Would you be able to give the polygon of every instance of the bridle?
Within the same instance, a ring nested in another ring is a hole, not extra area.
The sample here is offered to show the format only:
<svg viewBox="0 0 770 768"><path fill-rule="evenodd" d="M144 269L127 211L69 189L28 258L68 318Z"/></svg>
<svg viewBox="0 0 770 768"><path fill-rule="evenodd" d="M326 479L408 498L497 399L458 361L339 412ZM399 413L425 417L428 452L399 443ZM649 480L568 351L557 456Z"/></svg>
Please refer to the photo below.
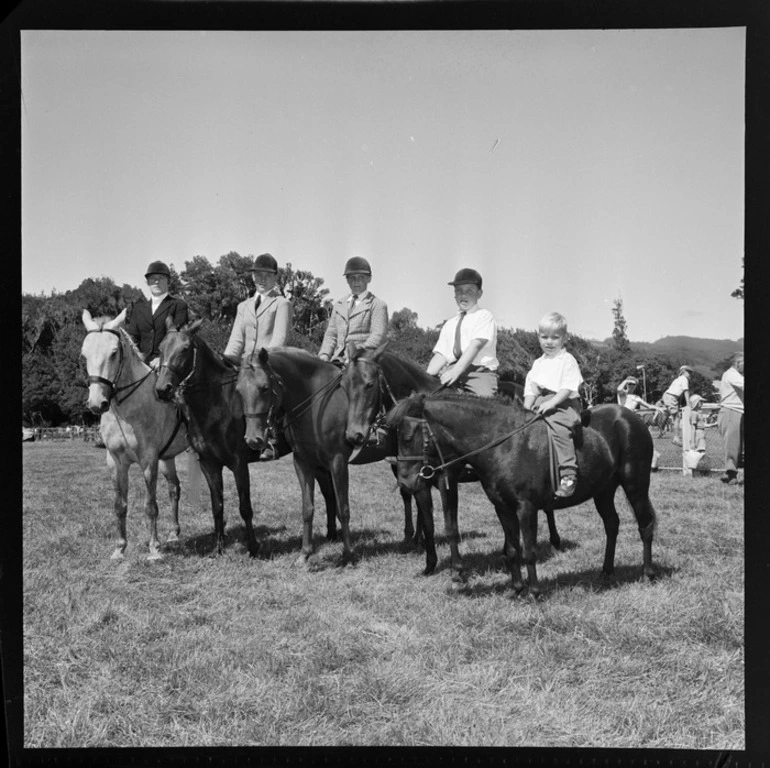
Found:
<svg viewBox="0 0 770 768"><path fill-rule="evenodd" d="M455 462L445 462L442 452L428 421L424 418L404 417L403 422L417 422L421 431L421 453L418 455L404 455L399 453L397 456L397 461L418 461L422 463L421 468L418 473L419 477L426 480L432 479L435 473ZM430 452L432 446L438 454L441 465L436 468L429 463L431 459Z"/></svg>
<svg viewBox="0 0 770 768"><path fill-rule="evenodd" d="M271 399L268 408L261 411L253 412L244 412L243 416L247 419L254 419L266 416L266 420L267 424L265 432L267 438L274 438L278 432L276 413L280 407L282 400L281 393L283 390L283 382L280 377L275 371L269 363L263 365L263 367L267 375L271 393ZM241 364L241 369L256 371L257 366L250 362L246 362Z"/></svg>
<svg viewBox="0 0 770 768"><path fill-rule="evenodd" d="M197 364L197 346L193 338L192 342L193 350L193 361L190 372L186 375L184 375L170 366L167 362L162 362L158 368L158 374L164 367L172 377L172 386L174 378L178 381L174 387L177 390L181 389L184 390L188 382L195 372ZM173 329L169 329L167 333L176 333L180 331Z"/></svg>
<svg viewBox="0 0 770 768"><path fill-rule="evenodd" d="M120 387L116 386L119 379L122 373L125 361L125 354L123 348L122 338L120 332L114 329L102 328L88 330L86 335L93 333L110 333L116 336L118 340L119 362L117 372L112 380L96 375L88 375L87 380L90 385L96 383L105 385L108 389L109 394L108 401L114 400L118 405L125 401L153 372L151 368L146 375L135 381ZM118 399L118 393L122 392L130 389L124 397Z"/></svg>
<svg viewBox="0 0 770 768"><path fill-rule="evenodd" d="M375 361L364 358L360 358L347 363L352 366L357 363L364 363L374 367L377 372L377 378L378 382L376 400L372 405L375 415L371 427L372 430L378 430L386 427L386 420L387 410L385 404L385 397L390 398L391 404L395 405L397 401L393 394L386 377L380 365Z"/></svg>

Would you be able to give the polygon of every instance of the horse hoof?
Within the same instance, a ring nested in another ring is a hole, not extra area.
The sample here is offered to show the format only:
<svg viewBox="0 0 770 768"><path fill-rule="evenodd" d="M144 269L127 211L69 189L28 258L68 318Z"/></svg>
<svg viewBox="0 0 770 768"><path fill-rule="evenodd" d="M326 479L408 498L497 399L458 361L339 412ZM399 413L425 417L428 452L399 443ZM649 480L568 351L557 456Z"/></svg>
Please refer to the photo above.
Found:
<svg viewBox="0 0 770 768"><path fill-rule="evenodd" d="M166 541L167 544L174 544L179 542L179 537L177 534L173 533L168 536L168 537Z"/></svg>
<svg viewBox="0 0 770 768"><path fill-rule="evenodd" d="M112 554L110 557L111 560L123 560L124 558L124 553L122 549L116 549Z"/></svg>
<svg viewBox="0 0 770 768"><path fill-rule="evenodd" d="M157 552L152 552L148 555L147 560L150 561L159 561L163 559L163 557L161 553L156 551Z"/></svg>
<svg viewBox="0 0 770 768"><path fill-rule="evenodd" d="M309 556L303 554L298 557L294 563L294 566L307 569L309 566Z"/></svg>

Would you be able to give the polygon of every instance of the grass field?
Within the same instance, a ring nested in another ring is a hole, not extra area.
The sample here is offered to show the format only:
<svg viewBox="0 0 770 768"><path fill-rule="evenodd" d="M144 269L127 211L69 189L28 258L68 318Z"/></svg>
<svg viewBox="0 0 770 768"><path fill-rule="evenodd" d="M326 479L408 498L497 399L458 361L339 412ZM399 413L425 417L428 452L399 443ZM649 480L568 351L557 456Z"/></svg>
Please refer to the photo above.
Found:
<svg viewBox="0 0 770 768"><path fill-rule="evenodd" d="M439 566L434 576L422 577L423 556L402 549L402 506L387 464L351 468L351 525L358 564L339 569L340 544L326 544L324 505L316 512L316 552L310 571L294 566L300 547L299 493L291 458L251 467L257 533L264 551L256 560L246 556L232 475L224 473L229 547L223 558L209 559L213 527L208 499L191 506L185 489L186 459L180 461L182 539L158 562L147 562L140 475L132 468L126 559L110 561L115 536L104 450L78 441L24 444L23 510L25 747L313 745L467 745L569 747L744 749L744 567L743 486L724 486L715 476L690 478L672 472L653 474L651 495L659 516L653 555L661 576L652 584L641 581L641 545L631 512L621 494L616 587L601 591L598 578L603 550L603 527L591 504L557 513L564 551L552 552L542 523L539 573L545 595L537 602L513 596L500 552L503 532L479 486L461 486L460 527L471 578L459 587L449 581L446 541L439 537ZM169 504L161 490L161 540L170 531Z"/></svg>

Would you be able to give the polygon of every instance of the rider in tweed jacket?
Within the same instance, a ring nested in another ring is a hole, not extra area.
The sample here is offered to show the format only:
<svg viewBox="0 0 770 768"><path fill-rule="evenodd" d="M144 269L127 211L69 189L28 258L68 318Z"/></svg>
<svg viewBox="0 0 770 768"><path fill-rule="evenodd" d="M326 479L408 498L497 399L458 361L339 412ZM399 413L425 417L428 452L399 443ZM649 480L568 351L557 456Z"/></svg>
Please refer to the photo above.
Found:
<svg viewBox="0 0 770 768"><path fill-rule="evenodd" d="M244 354L249 354L264 347L268 349L285 345L292 321L292 305L277 289L278 267L277 262L272 255L266 253L258 256L250 270L257 289L256 294L238 305L236 316L226 348L223 356L237 365Z"/></svg>
<svg viewBox="0 0 770 768"><path fill-rule="evenodd" d="M374 296L367 288L372 276L370 264L364 259L359 257L352 257L346 264L344 274L352 293L335 303L333 308L319 353L321 359L337 363L346 363L347 345L351 341L360 347L373 349L381 345L386 339L388 327L388 312L386 303Z"/></svg>

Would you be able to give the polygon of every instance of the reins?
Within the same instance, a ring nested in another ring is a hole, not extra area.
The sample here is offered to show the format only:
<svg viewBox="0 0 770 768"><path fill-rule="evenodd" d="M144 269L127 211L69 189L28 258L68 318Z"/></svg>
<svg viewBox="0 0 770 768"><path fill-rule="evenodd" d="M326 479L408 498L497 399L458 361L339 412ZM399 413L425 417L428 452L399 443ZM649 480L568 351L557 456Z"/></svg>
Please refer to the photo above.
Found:
<svg viewBox="0 0 770 768"><path fill-rule="evenodd" d="M501 444L543 418L539 413L524 424L498 438L461 456L446 462L443 457L439 444L426 418L421 418L419 422L427 427L428 437L423 436L423 455L419 457L397 455L397 461L420 460L426 462L418 473L421 478L429 480L437 473L480 453ZM428 441L432 441L439 455L440 464L435 467L427 462L427 453L426 449Z"/></svg>
<svg viewBox="0 0 770 768"><path fill-rule="evenodd" d="M276 416L276 412L281 405L280 390L285 391L285 385L282 379L268 361L262 365L267 372L271 388L271 405L267 410L259 412L245 412L244 416L248 418L255 418L267 414L268 432L277 433L278 429ZM333 389L339 384L343 374L341 372L291 409L284 413L282 429L284 431L288 429L313 405L314 401ZM243 367L252 370L256 370L256 366L252 363L246 363Z"/></svg>

